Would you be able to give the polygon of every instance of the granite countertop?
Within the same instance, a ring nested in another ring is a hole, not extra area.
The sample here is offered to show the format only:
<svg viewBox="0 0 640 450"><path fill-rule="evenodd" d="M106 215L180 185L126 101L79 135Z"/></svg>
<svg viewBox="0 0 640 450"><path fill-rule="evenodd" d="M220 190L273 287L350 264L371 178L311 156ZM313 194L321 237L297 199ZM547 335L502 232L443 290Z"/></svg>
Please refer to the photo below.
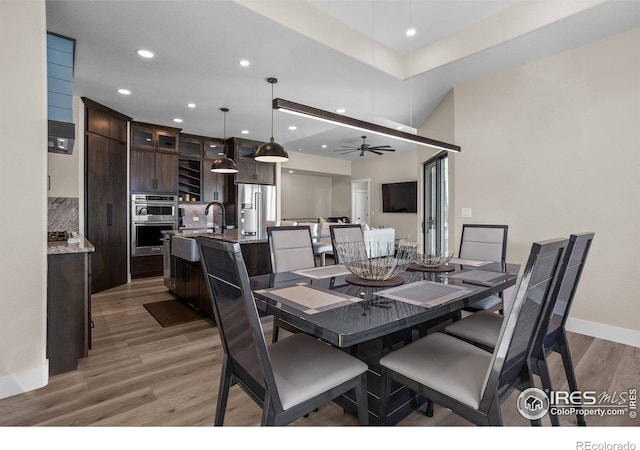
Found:
<svg viewBox="0 0 640 450"><path fill-rule="evenodd" d="M264 243L268 242L268 238L266 230L253 236L243 235L238 231L240 230L233 228L235 229L227 229L223 235L220 231L213 232L209 229L195 229L179 230L171 232L165 232L166 235L170 235L183 237L194 238L199 236L231 242L237 242L241 244L246 243Z"/></svg>
<svg viewBox="0 0 640 450"><path fill-rule="evenodd" d="M57 242L47 242L47 254L51 255L62 254L83 253L87 253L94 252L95 248L83 235L79 235L80 242L76 243L68 243L67 241Z"/></svg>

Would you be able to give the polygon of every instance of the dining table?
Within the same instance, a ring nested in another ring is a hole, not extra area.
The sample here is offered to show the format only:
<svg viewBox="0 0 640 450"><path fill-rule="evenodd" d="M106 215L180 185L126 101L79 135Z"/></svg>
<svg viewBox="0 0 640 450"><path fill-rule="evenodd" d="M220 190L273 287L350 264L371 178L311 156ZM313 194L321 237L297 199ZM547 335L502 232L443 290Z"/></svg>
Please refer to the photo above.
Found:
<svg viewBox="0 0 640 450"><path fill-rule="evenodd" d="M463 310L485 297L497 294L515 285L520 268L519 264L453 259L446 266L431 268L411 264L394 279L395 283L362 279L353 275L346 266L340 264L286 272L260 275L250 277L251 286L258 310L264 315L271 315L314 337L353 355L368 364L368 403L370 423L377 424L384 380L379 362L382 356L460 318ZM396 424L426 403L425 399L401 385L393 385L389 399L386 424ZM348 393L333 401L347 412L356 413L355 393Z"/></svg>

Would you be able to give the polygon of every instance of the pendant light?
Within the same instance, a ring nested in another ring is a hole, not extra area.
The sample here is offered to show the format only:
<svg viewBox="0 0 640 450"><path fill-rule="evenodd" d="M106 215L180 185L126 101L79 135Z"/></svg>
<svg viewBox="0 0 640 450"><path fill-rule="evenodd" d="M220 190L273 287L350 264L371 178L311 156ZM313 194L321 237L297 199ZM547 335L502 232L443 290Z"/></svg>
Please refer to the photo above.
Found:
<svg viewBox="0 0 640 450"><path fill-rule="evenodd" d="M273 106L271 112L271 135L270 142L260 145L255 153L254 157L255 161L275 163L288 161L288 155L283 146L274 141L273 132ZM279 81L275 78L267 78L267 82L271 84L272 88L272 103L273 101L273 85Z"/></svg>
<svg viewBox="0 0 640 450"><path fill-rule="evenodd" d="M213 161L211 168L211 172L227 174L237 173L238 169L236 164L234 160L230 158L229 159L225 153L218 158ZM219 109L224 113L224 119L223 140L226 147L226 113L230 110L224 107Z"/></svg>

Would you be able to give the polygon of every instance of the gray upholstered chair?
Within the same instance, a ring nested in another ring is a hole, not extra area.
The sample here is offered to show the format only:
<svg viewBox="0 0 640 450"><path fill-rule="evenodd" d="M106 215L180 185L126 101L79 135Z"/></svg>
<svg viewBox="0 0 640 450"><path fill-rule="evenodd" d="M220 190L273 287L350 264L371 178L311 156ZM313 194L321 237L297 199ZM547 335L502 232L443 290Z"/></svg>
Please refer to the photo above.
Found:
<svg viewBox="0 0 640 450"><path fill-rule="evenodd" d="M273 273L277 273L303 269L312 268L316 266L315 258L312 245L312 240L310 228L306 226L282 226L278 227L268 227L267 230L271 259ZM277 342L280 328L283 328L291 332L295 333L299 331L292 325L274 317L272 336L272 342Z"/></svg>
<svg viewBox="0 0 640 450"><path fill-rule="evenodd" d="M236 384L263 409L261 425L286 425L351 389L356 391L359 423L368 425L366 378L367 364L308 335L301 333L285 338L274 344L267 346L239 244L198 237L197 241L212 306L224 353L214 425L219 426L223 425L229 390L232 385Z"/></svg>
<svg viewBox="0 0 640 450"><path fill-rule="evenodd" d="M506 253L508 225L463 224L459 254L459 258L505 263L506 261ZM503 293L496 295L492 295L482 299L464 309L468 311L493 310L502 310L503 306Z"/></svg>
<svg viewBox="0 0 640 450"><path fill-rule="evenodd" d="M534 373L539 375L541 380L543 389L552 390L551 380L546 360L546 356L552 352L558 352L561 356L569 388L573 392L578 390L566 333L565 325L568 315L594 235L594 233L571 234L561 270L561 280L556 286L556 291L550 303L549 313L545 318L531 356ZM503 324L503 317L492 312L480 311L453 323L445 328L445 332L453 336L478 345L493 352ZM586 425L584 417L578 408L577 420L579 425ZM552 425L559 425L558 416L550 415Z"/></svg>
<svg viewBox="0 0 640 450"><path fill-rule="evenodd" d="M319 256L321 261L321 266L326 266L326 254L332 252L333 247L329 243L318 241L319 233L319 228L321 224L313 222L299 222L297 226L308 226L311 232L313 251L315 256Z"/></svg>
<svg viewBox="0 0 640 450"><path fill-rule="evenodd" d="M281 226L279 227L268 227L267 232L270 250L272 267L273 273L285 272L293 270L305 269L315 267L315 259L313 250L311 233L309 227L305 226Z"/></svg>
<svg viewBox="0 0 640 450"><path fill-rule="evenodd" d="M346 225L334 225L330 227L330 232L335 263L340 265L340 256L337 250L338 249L337 244L342 243L353 243L357 244L361 243L364 256L366 259L366 253L365 248L363 231L361 225L357 224L348 224Z"/></svg>
<svg viewBox="0 0 640 450"><path fill-rule="evenodd" d="M478 425L502 425L501 406L513 387L527 388L533 385L528 365L534 337L547 308L560 272L562 258L567 245L568 239L555 239L539 243L534 243L511 309L506 317L493 353L488 352L474 345L449 335L437 332L421 338L404 347L389 353L381 358L382 375L385 380L380 411L380 421L384 423L388 397L393 381L406 385L410 389L447 408Z"/></svg>

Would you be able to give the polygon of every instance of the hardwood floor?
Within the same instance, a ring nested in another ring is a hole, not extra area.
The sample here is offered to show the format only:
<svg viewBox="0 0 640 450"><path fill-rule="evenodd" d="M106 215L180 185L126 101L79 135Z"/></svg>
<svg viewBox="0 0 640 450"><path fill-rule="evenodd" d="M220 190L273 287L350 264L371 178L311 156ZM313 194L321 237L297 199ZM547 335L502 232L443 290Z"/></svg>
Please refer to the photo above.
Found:
<svg viewBox="0 0 640 450"><path fill-rule="evenodd" d="M48 385L35 391L0 400L0 426L213 426L222 352L217 330L210 321L204 319L163 329L142 305L172 298L160 278L138 279L129 284L93 295L93 347L88 356L80 361L79 370L51 377ZM640 386L640 349L572 333L569 337L579 386L586 390L619 392ZM241 426L258 426L262 411L238 388L234 387L231 391L224 425ZM330 403L292 425L297 426L357 426L357 419ZM402 422L400 426L466 426L470 424L453 413L436 405L433 418L415 412ZM518 414L515 406L518 393L514 392L502 408L505 426L528 426L528 422ZM612 417L587 417L588 426L613 426L638 425L637 421L627 415ZM550 357L552 380L556 389L567 389L559 356L555 354ZM263 322L265 335L271 335L271 318L264 318ZM575 417L561 417L561 424L575 427ZM550 424L545 417L543 425Z"/></svg>

